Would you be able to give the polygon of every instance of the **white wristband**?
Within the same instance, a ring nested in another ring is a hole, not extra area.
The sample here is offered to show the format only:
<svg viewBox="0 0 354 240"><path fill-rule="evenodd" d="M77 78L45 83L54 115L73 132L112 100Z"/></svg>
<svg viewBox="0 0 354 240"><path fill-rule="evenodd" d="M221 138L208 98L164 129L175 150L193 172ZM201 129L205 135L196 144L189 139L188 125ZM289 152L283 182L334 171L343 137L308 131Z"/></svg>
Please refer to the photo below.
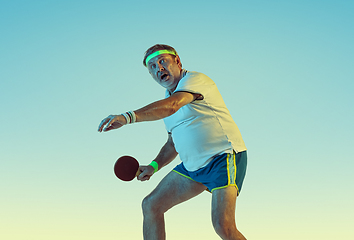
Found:
<svg viewBox="0 0 354 240"><path fill-rule="evenodd" d="M134 112L135 111L129 111L125 113L120 114L123 115L125 118L127 123L125 124L129 124L137 122L136 121L136 116Z"/></svg>
<svg viewBox="0 0 354 240"><path fill-rule="evenodd" d="M123 114L120 114L124 116L126 120L126 124L130 124L130 119L127 113L121 113Z"/></svg>

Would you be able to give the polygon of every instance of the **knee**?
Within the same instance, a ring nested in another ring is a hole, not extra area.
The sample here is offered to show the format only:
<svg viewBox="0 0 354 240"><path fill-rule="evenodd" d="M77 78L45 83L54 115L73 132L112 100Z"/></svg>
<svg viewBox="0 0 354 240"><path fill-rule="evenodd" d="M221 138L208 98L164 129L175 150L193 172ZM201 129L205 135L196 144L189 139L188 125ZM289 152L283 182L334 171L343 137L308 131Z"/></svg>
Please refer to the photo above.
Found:
<svg viewBox="0 0 354 240"><path fill-rule="evenodd" d="M144 215L157 214L158 214L160 210L158 204L155 202L153 197L149 195L145 197L142 202L142 210Z"/></svg>
<svg viewBox="0 0 354 240"><path fill-rule="evenodd" d="M152 204L150 199L148 195L147 197L144 198L142 202L142 210L144 214L145 214L151 211Z"/></svg>
<svg viewBox="0 0 354 240"><path fill-rule="evenodd" d="M237 230L236 227L235 222L231 221L229 221L226 219L221 219L217 218L219 219L213 219L213 226L217 234L224 239L233 239L232 236L236 235Z"/></svg>

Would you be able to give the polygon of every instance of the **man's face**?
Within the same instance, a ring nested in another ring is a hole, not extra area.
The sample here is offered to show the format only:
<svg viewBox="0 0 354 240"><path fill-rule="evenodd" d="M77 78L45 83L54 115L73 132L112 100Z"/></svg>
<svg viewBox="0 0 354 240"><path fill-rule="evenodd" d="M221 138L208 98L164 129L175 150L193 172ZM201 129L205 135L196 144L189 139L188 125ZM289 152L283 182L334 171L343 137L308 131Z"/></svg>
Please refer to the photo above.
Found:
<svg viewBox="0 0 354 240"><path fill-rule="evenodd" d="M149 60L148 64L147 62L147 67L153 79L163 87L167 89L171 92L173 92L177 86L177 85L181 78L181 66L179 57L168 54L161 54Z"/></svg>

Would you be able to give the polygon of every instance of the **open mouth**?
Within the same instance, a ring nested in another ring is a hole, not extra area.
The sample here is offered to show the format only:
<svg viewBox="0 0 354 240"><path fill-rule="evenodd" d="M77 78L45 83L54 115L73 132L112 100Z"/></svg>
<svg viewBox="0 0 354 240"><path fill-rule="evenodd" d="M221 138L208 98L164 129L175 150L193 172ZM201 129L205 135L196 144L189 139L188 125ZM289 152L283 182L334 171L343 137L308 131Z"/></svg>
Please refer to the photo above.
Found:
<svg viewBox="0 0 354 240"><path fill-rule="evenodd" d="M162 81L165 81L168 76L169 75L165 73L161 75L160 78Z"/></svg>

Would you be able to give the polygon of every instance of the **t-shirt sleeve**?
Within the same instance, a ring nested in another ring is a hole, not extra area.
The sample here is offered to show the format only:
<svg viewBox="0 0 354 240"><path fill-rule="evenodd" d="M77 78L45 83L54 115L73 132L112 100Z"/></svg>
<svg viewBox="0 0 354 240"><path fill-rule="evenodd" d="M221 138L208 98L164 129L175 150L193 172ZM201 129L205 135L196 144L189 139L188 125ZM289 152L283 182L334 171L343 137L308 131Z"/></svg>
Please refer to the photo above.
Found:
<svg viewBox="0 0 354 240"><path fill-rule="evenodd" d="M175 91L173 92L189 92L195 94L199 94L203 96L203 98L207 96L210 90L212 89L211 86L216 84L209 78L209 77L202 73L192 72L188 72L185 77L181 79Z"/></svg>

